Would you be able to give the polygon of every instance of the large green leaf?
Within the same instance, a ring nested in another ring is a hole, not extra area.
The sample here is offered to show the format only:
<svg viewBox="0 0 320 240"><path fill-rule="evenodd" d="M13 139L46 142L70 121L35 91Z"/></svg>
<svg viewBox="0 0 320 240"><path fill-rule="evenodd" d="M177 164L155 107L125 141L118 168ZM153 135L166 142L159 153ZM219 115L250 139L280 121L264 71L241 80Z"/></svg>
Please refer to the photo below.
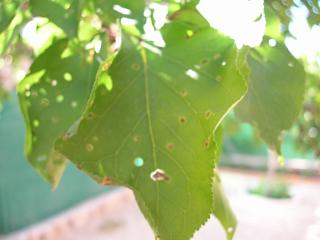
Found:
<svg viewBox="0 0 320 240"><path fill-rule="evenodd" d="M237 221L235 216L224 193L219 175L216 172L215 177L215 179L213 187L214 191L214 213L215 217L219 220L221 224L224 228L227 236L227 239L230 240L233 238L237 225Z"/></svg>
<svg viewBox="0 0 320 240"><path fill-rule="evenodd" d="M68 129L72 123L78 119L86 103L95 78L97 67L97 63L87 62L85 55L81 53L72 55L64 58L62 55L66 49L68 44L67 40L60 40L54 44L35 60L27 77L18 85L18 91L21 107L26 123L27 130L26 143L26 154L28 159L38 172L55 186L58 183L64 168L66 159L54 150L53 146L56 139Z"/></svg>
<svg viewBox="0 0 320 240"><path fill-rule="evenodd" d="M249 79L249 88L248 93L236 108L236 112L241 119L254 125L259 132L261 137L272 149L277 150L280 154L281 136L281 132L290 128L296 119L302 107L304 91L304 80L305 76L303 67L290 53L286 47L282 43L277 43L276 46L269 46L266 39L265 43L260 47L251 50L247 60L251 71Z"/></svg>
<svg viewBox="0 0 320 240"><path fill-rule="evenodd" d="M62 29L66 33L68 37L72 38L77 36L78 28L82 10L83 6L83 0L72 0L70 6L67 10L61 5L53 1L49 0L30 0L30 4L33 15L47 18L56 25Z"/></svg>
<svg viewBox="0 0 320 240"><path fill-rule="evenodd" d="M215 150L215 144L213 140L213 132L228 111L246 93L246 85L237 68L237 51L232 40L221 35L209 27L195 30L186 22L176 20L168 25L166 32L178 33L175 41L168 40L165 48L161 49L139 42L123 33L122 40L122 47L111 66L109 62L105 63L100 74L87 108L79 124L68 138L60 139L55 147L82 169L102 184L114 183L126 186L133 190L139 205L158 238L162 240L181 240L190 239L193 234L209 217L213 210L213 196L212 187Z"/></svg>

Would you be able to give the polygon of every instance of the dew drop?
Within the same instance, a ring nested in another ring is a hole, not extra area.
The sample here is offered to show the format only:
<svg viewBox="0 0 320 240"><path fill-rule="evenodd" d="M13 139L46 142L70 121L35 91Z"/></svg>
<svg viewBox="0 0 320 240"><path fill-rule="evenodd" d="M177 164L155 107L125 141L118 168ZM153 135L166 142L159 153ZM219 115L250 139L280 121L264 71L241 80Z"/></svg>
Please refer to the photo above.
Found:
<svg viewBox="0 0 320 240"><path fill-rule="evenodd" d="M143 158L139 157L138 157L134 159L134 165L137 167L142 167L144 165L144 161Z"/></svg>
<svg viewBox="0 0 320 240"><path fill-rule="evenodd" d="M169 180L169 178L166 174L164 170L160 169L157 169L151 173L150 176L152 180L157 182L160 181L165 181Z"/></svg>
<svg viewBox="0 0 320 240"><path fill-rule="evenodd" d="M72 75L68 72L67 71L64 75L64 80L68 82L72 81Z"/></svg>
<svg viewBox="0 0 320 240"><path fill-rule="evenodd" d="M59 103L61 103L65 100L64 99L63 95L59 95L56 97L56 101Z"/></svg>
<svg viewBox="0 0 320 240"><path fill-rule="evenodd" d="M51 83L51 85L55 87L55 86L59 85L58 84L57 80L52 80Z"/></svg>
<svg viewBox="0 0 320 240"><path fill-rule="evenodd" d="M87 145L86 143L86 149L88 152L92 152L94 150L94 146L92 144L88 143Z"/></svg>
<svg viewBox="0 0 320 240"><path fill-rule="evenodd" d="M40 126L40 124L39 120L33 120L33 126L36 128Z"/></svg>

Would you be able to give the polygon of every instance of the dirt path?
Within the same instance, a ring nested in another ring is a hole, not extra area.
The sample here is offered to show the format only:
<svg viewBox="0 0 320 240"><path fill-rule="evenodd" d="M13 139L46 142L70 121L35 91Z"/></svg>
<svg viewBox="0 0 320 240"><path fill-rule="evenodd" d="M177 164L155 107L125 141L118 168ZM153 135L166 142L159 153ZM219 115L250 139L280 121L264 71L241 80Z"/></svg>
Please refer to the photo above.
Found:
<svg viewBox="0 0 320 240"><path fill-rule="evenodd" d="M247 194L247 188L258 182L260 176L256 174L247 174L231 171L223 171L222 178L226 191L235 212L238 218L239 224L234 240L320 240L320 179L306 180L297 179L296 177L289 179L292 182L291 191L293 198L286 200L272 200ZM48 239L61 240L123 240L127 239L134 240L154 240L153 235L148 225L139 211L131 192L127 190L120 190L110 195L102 196L72 211L57 219L52 220L38 227L31 229L27 234L24 232L19 235L3 238L0 240L44 240ZM225 236L219 224L215 219L211 219L194 237L193 240L224 240Z"/></svg>

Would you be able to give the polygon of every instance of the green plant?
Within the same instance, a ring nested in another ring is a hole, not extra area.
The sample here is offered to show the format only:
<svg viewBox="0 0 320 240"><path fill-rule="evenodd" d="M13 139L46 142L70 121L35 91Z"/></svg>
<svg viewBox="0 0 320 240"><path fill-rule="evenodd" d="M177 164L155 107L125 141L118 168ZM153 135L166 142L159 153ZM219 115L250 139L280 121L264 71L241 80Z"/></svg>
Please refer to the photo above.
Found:
<svg viewBox="0 0 320 240"><path fill-rule="evenodd" d="M265 180L266 181L261 181L256 187L249 189L249 192L253 194L254 194L271 198L279 199L283 199L290 198L290 196L288 186L286 183L280 180L274 179L273 181L269 181Z"/></svg>
<svg viewBox="0 0 320 240"><path fill-rule="evenodd" d="M42 44L34 46L35 59L27 75L20 83L17 90L27 129L26 156L37 171L56 188L66 165L70 161L102 185L121 185L132 189L141 210L153 229L157 239L165 240L174 239L183 240L188 239L206 222L212 213L220 220L226 231L228 238L232 238L236 228L236 221L222 190L217 169L221 144L221 131L219 127L225 115L233 109L241 120L249 122L256 127L262 139L274 150L281 152L281 132L291 127L300 112L303 100L305 75L303 66L285 47L281 24L288 25L291 17L282 14L294 4L289 1L266 1L268 27L262 44L258 47L237 49L233 40L213 28L196 8L197 0L184 1L106 0L48 0L12 1L6 0L0 3L0 50L3 55L17 43L26 42L19 34L19 29L31 20L46 37ZM157 28L154 3L168 8L167 21L163 26ZM160 35L163 41L159 44L147 38L145 34L150 32ZM143 27L148 22L152 30ZM128 19L135 24L124 24Z"/></svg>

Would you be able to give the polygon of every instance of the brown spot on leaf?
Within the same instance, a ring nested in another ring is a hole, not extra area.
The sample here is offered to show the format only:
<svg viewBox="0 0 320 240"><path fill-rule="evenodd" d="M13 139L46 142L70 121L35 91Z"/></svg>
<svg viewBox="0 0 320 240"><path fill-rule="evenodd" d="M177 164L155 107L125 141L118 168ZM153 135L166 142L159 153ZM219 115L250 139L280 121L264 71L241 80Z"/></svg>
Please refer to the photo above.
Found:
<svg viewBox="0 0 320 240"><path fill-rule="evenodd" d="M185 116L181 116L179 117L179 121L181 124L185 124L187 122L187 118Z"/></svg>
<svg viewBox="0 0 320 240"><path fill-rule="evenodd" d="M168 143L166 146L166 148L170 151L172 151L174 149L175 145L172 143Z"/></svg>
<svg viewBox="0 0 320 240"><path fill-rule="evenodd" d="M114 185L114 183L110 178L106 177L105 177L101 180L100 184L106 186Z"/></svg>

